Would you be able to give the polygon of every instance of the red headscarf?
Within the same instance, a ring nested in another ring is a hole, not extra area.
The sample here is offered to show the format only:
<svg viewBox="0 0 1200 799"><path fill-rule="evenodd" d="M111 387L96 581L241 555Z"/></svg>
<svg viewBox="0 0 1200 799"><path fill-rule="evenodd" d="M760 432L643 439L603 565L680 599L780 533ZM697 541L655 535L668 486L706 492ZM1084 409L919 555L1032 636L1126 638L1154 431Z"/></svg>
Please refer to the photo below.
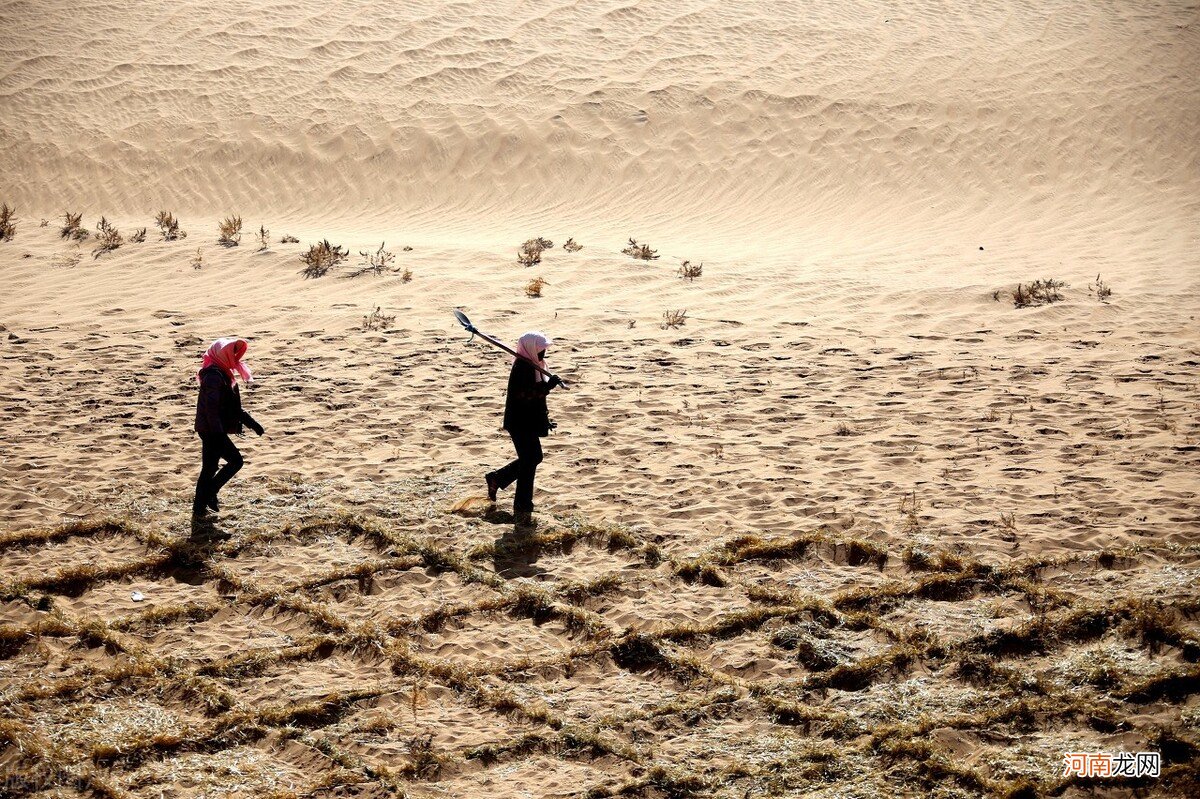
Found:
<svg viewBox="0 0 1200 799"><path fill-rule="evenodd" d="M222 338L213 342L204 355L201 370L215 364L223 369L229 377L231 384L235 384L238 376L248 383L252 380L250 368L241 361L248 348L248 341L238 338ZM199 371L196 378L199 379Z"/></svg>

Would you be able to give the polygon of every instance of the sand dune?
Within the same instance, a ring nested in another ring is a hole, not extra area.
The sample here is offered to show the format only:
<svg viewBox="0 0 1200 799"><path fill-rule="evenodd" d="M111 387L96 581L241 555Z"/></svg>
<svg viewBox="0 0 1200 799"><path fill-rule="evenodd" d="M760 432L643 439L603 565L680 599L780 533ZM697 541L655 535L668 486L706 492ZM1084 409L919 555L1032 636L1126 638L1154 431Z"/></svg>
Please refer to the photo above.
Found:
<svg viewBox="0 0 1200 799"><path fill-rule="evenodd" d="M1046 7L957 3L874 7L829 3L631 3L491 3L487 9L436 3L304 2L197 5L6 3L0 79L0 192L29 213L49 216L70 205L98 214L139 216L169 207L189 216L264 215L310 225L411 232L499 243L535 224L619 237L631 229L675 243L749 236L770 252L820 240L834 222L844 243L864 238L955 240L961 226L1021 229L1022 238L1061 236L1087 220L1111 226L1129 213L1175 225L1194 218L1198 173L1194 137L1200 106L1195 11L1174 6L1143 14L1127 4Z"/></svg>
<svg viewBox="0 0 1200 799"><path fill-rule="evenodd" d="M1200 419L1198 403L1200 45L1195 7L1100 4L638 2L492 3L249 2L80 4L0 0L0 202L17 207L16 229L0 246L0 786L38 796L797 796L1196 796ZM537 327L555 338L549 362L572 386L556 393L532 528L485 500L482 474L512 456L500 425L508 360L456 326L455 307L506 341ZM248 338L255 380L243 396L268 435L238 439L248 465L222 495L216 536L195 536L188 516L198 461L194 374L208 341L228 333ZM1092 783L1061 774L1064 752L1159 751L1162 778ZM300 255L324 237L353 254L323 277L305 278ZM1016 307L1017 285L1061 280L1056 301ZM395 271L357 275L360 249L393 251ZM535 235L554 239L537 266L519 266L516 248ZM159 209L178 213L186 238L166 242L153 225ZM234 213L245 220L240 246L218 245L218 221ZM96 252L100 217L120 228L122 247ZM60 235L64 211L83 213L81 239ZM658 251L652 261L621 253L631 236Z"/></svg>

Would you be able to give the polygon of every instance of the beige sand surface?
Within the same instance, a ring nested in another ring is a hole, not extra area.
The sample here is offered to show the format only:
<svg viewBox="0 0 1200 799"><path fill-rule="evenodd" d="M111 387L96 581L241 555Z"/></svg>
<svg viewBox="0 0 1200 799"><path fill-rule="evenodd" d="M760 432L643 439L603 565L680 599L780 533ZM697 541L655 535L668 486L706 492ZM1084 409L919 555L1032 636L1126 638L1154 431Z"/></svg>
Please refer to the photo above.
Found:
<svg viewBox="0 0 1200 799"><path fill-rule="evenodd" d="M250 2L75 4L0 1L0 202L17 208L15 234L0 249L0 772L27 775L50 796L386 796L686 796L1083 795L1083 782L1060 776L1064 751L1161 750L1164 778L1104 783L1105 795L1190 795L1200 746L1200 554L1200 162L1200 12L1186 4L613 2L533 3ZM555 338L549 362L572 386L550 397L558 432L545 441L535 533L480 500L483 473L511 457L499 425L508 360L456 328L455 307L504 340L538 328ZM221 542L189 540L188 508L198 460L193 373L209 340L246 336L256 380L242 395L268 435L239 440L248 464L222 497ZM64 211L113 222L128 241L111 253L59 235ZM305 278L299 256L324 237L352 254L323 278ZM1059 302L1016 308L1010 294L1020 282L1063 280ZM400 271L351 276L382 240ZM538 235L555 242L533 268L516 263L517 246ZM161 208L178 214L187 238L163 242L153 223ZM245 221L240 246L218 246L217 222L234 213ZM656 261L621 254L631 237L659 251ZM704 265L696 280L680 279L682 261ZM539 299L524 292L536 276L548 281ZM362 329L377 306L390 322Z"/></svg>

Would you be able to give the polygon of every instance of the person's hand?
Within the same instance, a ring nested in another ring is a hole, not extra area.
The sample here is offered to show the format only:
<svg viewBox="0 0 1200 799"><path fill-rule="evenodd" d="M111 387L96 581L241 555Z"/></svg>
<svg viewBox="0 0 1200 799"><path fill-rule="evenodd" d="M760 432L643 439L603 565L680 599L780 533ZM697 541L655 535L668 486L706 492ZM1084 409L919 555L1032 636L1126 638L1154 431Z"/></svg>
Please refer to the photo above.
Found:
<svg viewBox="0 0 1200 799"><path fill-rule="evenodd" d="M255 422L250 428L255 432L257 436L263 436L265 431L261 424Z"/></svg>
<svg viewBox="0 0 1200 799"><path fill-rule="evenodd" d="M550 375L548 382L549 388L552 389L562 384L562 380L559 376L555 375Z"/></svg>

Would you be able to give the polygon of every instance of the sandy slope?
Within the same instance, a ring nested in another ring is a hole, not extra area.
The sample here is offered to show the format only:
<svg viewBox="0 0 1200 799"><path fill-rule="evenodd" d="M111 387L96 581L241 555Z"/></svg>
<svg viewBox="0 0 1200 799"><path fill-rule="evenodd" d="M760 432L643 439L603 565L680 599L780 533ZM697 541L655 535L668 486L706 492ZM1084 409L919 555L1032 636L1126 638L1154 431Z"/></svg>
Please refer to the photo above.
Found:
<svg viewBox="0 0 1200 799"><path fill-rule="evenodd" d="M156 493L181 510L194 470L191 371L204 344L221 333L249 336L259 380L248 399L272 433L248 444L247 493L269 478L334 486L338 492L447 469L467 484L509 453L497 428L505 363L482 347L462 347L448 310L464 306L481 326L507 338L540 327L560 341L553 360L578 386L553 400L561 427L544 470L545 504L586 509L690 541L739 529L786 531L806 517L845 517L881 536L895 526L900 499L912 492L944 534L1002 552L995 520L1015 513L1024 548L1183 540L1195 529L1197 309L1197 115L1195 11L1137 14L1125 6L971 11L965 6L877 9L740 4L445 7L330 4L112 8L7 4L0 197L19 207L18 236L0 247L5 293L3 521L26 526L90 515ZM297 254L322 234L357 251L385 238L416 277L301 278ZM150 240L93 259L91 245L61 241L54 218L63 207L108 214L125 231L151 224ZM215 247L215 222L226 211L273 230L270 250ZM1066 280L1063 303L1018 310L992 293L1040 276ZM514 246L532 234L580 238L582 253L554 250L532 271L514 264ZM189 239L157 242L150 218L160 205L180 211ZM660 260L636 262L618 252L630 234L659 247ZM376 304L397 318L385 333L355 329ZM682 259L705 263L702 279L687 283L674 274ZM543 299L525 299L522 286L537 273L550 281ZM663 330L663 311L687 308L686 327ZM1088 287L1098 273L1115 291L1106 303Z"/></svg>
<svg viewBox="0 0 1200 799"><path fill-rule="evenodd" d="M0 767L23 763L34 738L57 741L59 763L83 764L139 795L241 775L256 793L331 780L352 756L384 769L410 762L421 734L445 760L441 781L413 777L410 795L572 795L661 766L701 777L713 796L773 786L771 772L738 776L736 763L783 764L837 739L829 796L853 782L864 796L920 790L862 736L924 715L931 727L902 733L973 769L998 792L1025 769L1047 790L1063 749L1157 747L1153 724L1194 738L1200 418L1200 241L1197 9L1139 4L544 3L0 3L0 200L18 207L16 237L0 247L0 531L0 618L14 633L0 642L0 701L17 726L0 728ZM451 506L482 494L481 474L511 456L499 426L507 361L455 328L453 307L504 339L536 327L556 338L550 361L573 385L550 399L558 426L538 481L544 532L572 515L627 525L637 547L550 547L538 558L502 515ZM241 441L248 465L222 498L221 526L234 537L200 566L178 563L198 458L192 377L205 344L226 333L249 337L256 381L244 396L269 435ZM831 602L842 615L827 645L856 665L914 646L912 659L847 688L782 644L808 634L797 597ZM248 738L225 734L273 702L325 701L333 691L338 711L312 730L328 747L282 735L279 715ZM94 756L112 712L189 743L115 765ZM563 724L588 724L637 750L506 749L499 766L480 763L473 747L562 734ZM950 553L1004 569L1018 558L1067 558L952 590L895 588L965 574L952 559L915 567L914 553ZM690 583L689 558L715 564L739 535L788 540L821 531L811 551L776 559L736 558ZM151 233L106 255L58 236L64 209ZM987 634L1047 620L1067 631L1026 651L988 648ZM325 236L356 254L329 276L304 279L299 254ZM347 509L378 518L397 539L367 540L353 527L285 528ZM411 275L349 276L359 252L384 240ZM1065 280L1061 302L1015 309L1008 293L1020 280ZM643 671L623 660L621 640L656 635L671 664ZM1040 715L987 717L1028 749L988 738L963 721L1029 700ZM113 515L130 524L42 540L29 529ZM972 682L962 669L980 647L1017 675ZM1174 620L1150 640L1129 618L1142 599ZM541 234L557 245L531 270L514 261L519 242ZM180 213L187 239L161 242L151 220L161 207ZM216 245L218 219L241 213L248 233L237 248ZM1112 626L1076 634L1069 615L1099 604ZM549 621L515 593L532 585L558 594ZM1140 684L1179 667L1193 674L1159 695ZM849 541L887 548L881 569L852 555ZM660 250L650 263L620 254L631 235ZM811 730L779 710L784 700L821 714ZM734 635L696 633L763 611ZM383 331L361 329L373 307L395 318ZM677 276L682 260L705 264L695 282ZM664 329L664 311L687 309L683 327ZM249 236L261 223L272 231L265 252ZM537 275L549 281L539 300L523 293ZM579 584L618 575L581 600ZM1052 686L1034 697L1022 672ZM206 716L189 690L217 703Z"/></svg>
<svg viewBox="0 0 1200 799"><path fill-rule="evenodd" d="M195 467L193 366L209 337L228 330L250 337L258 379L245 400L271 431L267 439L245 441L251 491L266 477L329 482L342 488L454 468L471 480L509 455L499 424L506 361L479 344L467 348L448 310L461 302L482 328L512 337L523 327L544 327L560 341L553 360L576 387L552 398L561 433L550 439L542 483L550 506L574 506L693 539L746 527L784 532L806 517L842 514L884 532L895 524L900 498L912 491L951 536L991 539L999 514L1016 513L1025 547L1089 546L1126 539L1182 540L1196 529L1195 284L1187 277L1155 284L1126 271L1107 278L1115 292L1107 304L1088 294L1089 274L1063 269L1065 301L1042 308L1018 309L992 298L993 283L899 289L862 279L757 277L751 267L710 261L697 282L680 281L665 260L646 263L604 253L552 251L539 266L525 271L505 252L455 252L422 248L398 256L415 276L304 279L298 272L300 244L223 249L198 230L185 241L133 244L70 268L49 263L65 246L55 230L34 228L3 249L9 287L2 320L7 327L4 493L9 523L34 524L98 512L117 495L159 494L182 513ZM986 251L964 254L978 273L1023 269ZM383 333L357 329L375 303L397 320ZM666 308L688 308L689 322L675 331L660 326ZM536 273L550 281L541 299L524 298L523 284ZM204 239L205 265L197 271L187 261Z"/></svg>
<svg viewBox="0 0 1200 799"><path fill-rule="evenodd" d="M828 238L841 253L858 251L867 239L972 242L981 234L1019 229L1022 239L1087 241L1089 225L1123 228L1125 213L1178 229L1195 211L1200 90L1190 78L1200 70L1194 8L1170 4L1151 11L1126 3L1085 4L637 2L489 3L256 2L191 4L6 2L0 49L0 194L35 216L77 206L90 214L145 214L167 206L189 216L236 212L352 229L422 231L457 242L485 237L494 245L547 223L585 234L650 235L671 247L698 240L716 246L742 235L790 255Z"/></svg>

